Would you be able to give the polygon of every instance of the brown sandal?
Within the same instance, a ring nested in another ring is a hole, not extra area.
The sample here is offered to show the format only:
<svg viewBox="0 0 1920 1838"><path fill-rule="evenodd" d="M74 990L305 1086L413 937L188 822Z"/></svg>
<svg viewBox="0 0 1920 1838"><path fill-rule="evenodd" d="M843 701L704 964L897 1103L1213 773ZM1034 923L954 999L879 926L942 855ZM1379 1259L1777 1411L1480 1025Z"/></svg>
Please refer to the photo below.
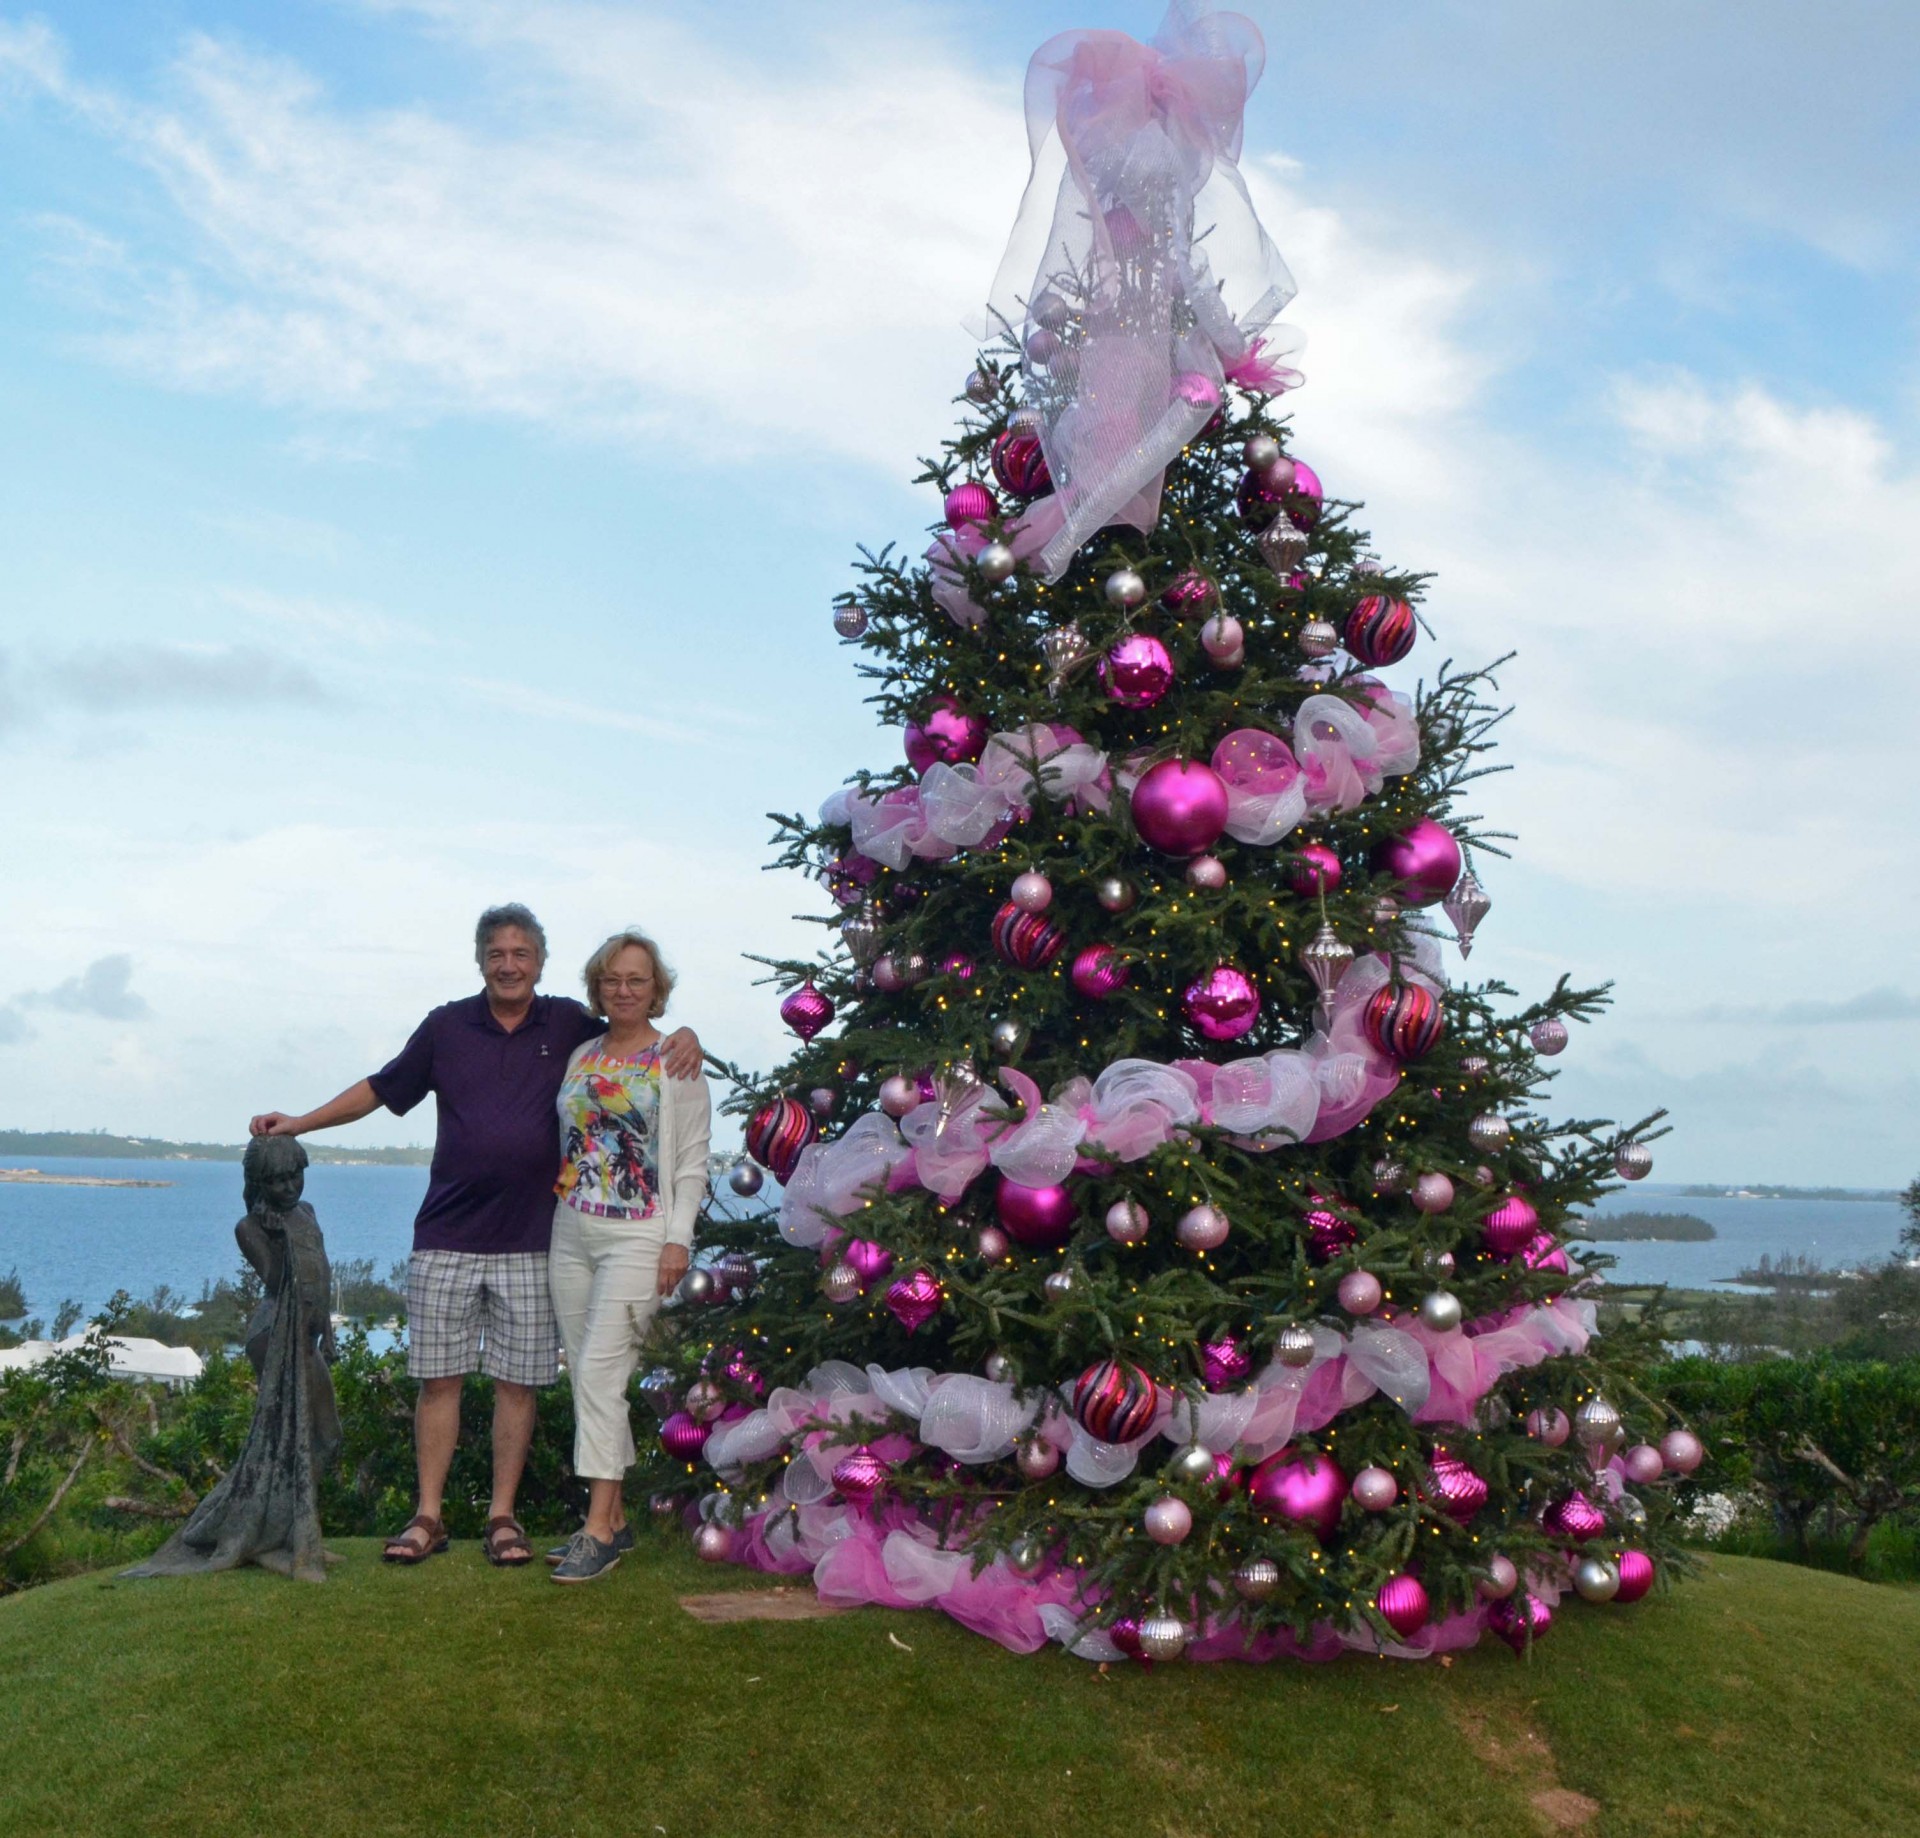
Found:
<svg viewBox="0 0 1920 1838"><path fill-rule="evenodd" d="M449 1540L444 1524L440 1519L417 1513L403 1528L402 1532L387 1540L381 1556L384 1562L407 1566L417 1564L432 1556L447 1551ZM426 1536L424 1544L415 1541L411 1536L415 1531L425 1532Z"/></svg>
<svg viewBox="0 0 1920 1838"><path fill-rule="evenodd" d="M489 1520L484 1533L484 1549L488 1562L497 1567L520 1567L531 1562L533 1554L531 1546L523 1527L510 1515L500 1515Z"/></svg>

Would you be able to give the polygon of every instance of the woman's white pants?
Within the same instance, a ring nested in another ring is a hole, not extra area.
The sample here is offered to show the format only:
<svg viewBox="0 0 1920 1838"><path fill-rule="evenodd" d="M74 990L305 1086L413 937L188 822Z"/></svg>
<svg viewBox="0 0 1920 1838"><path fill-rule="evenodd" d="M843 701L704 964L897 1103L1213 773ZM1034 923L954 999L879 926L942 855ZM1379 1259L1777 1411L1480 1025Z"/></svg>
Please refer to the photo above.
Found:
<svg viewBox="0 0 1920 1838"><path fill-rule="evenodd" d="M644 1219L605 1218L582 1213L563 1201L556 1205L549 1258L551 1296L571 1378L576 1423L573 1468L584 1479L622 1479L636 1457L626 1390L637 1364L641 1342L659 1304L657 1280L667 1221L661 1212Z"/></svg>

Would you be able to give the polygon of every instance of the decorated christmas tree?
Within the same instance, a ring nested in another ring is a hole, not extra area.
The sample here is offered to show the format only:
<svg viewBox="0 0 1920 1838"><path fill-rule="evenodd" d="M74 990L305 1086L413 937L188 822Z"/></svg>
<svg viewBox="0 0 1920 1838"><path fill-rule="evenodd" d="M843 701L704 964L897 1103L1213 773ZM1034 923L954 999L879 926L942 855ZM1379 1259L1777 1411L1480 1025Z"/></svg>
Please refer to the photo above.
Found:
<svg viewBox="0 0 1920 1838"><path fill-rule="evenodd" d="M1289 441L1278 314L1293 290L1237 170L1242 111L1261 59L1249 22L1177 8L1150 46L1109 31L1066 35L1035 55L1026 92L1036 168L993 300L998 333L966 382L957 431L923 476L943 515L924 560L868 553L834 615L906 757L857 774L818 815L779 818L783 865L822 877L837 905L818 961L772 964L800 1050L768 1080L740 1079L747 1148L735 1192L782 1182L777 1212L712 1221L647 1392L663 1419L647 1483L708 1556L801 1575L837 1601L935 1605L1008 1646L1151 1658L1438 1652L1492 1628L1520 1648L1543 1633L1569 1584L1594 1603L1635 1601L1668 1559L1661 1473L1695 1465L1700 1449L1597 1336L1596 1262L1567 1236L1575 1208L1650 1167L1649 1128L1547 1120L1544 1066L1605 995L1567 986L1516 1012L1509 989L1447 982L1490 907L1473 864L1493 848L1460 799L1488 766L1491 677L1441 663L1418 685L1426 577L1387 564Z"/></svg>

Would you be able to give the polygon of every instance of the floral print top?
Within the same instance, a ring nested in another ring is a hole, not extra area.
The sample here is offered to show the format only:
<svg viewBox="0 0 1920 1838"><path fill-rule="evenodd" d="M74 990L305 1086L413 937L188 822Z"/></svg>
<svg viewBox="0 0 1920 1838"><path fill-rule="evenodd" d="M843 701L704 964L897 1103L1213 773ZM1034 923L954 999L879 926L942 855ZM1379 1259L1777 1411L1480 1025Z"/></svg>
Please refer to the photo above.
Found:
<svg viewBox="0 0 1920 1838"><path fill-rule="evenodd" d="M554 1191L577 1211L596 1216L639 1219L657 1211L659 1130L662 1070L658 1042L632 1055L609 1054L602 1042L589 1046L566 1076L557 1101L562 1133L562 1165Z"/></svg>

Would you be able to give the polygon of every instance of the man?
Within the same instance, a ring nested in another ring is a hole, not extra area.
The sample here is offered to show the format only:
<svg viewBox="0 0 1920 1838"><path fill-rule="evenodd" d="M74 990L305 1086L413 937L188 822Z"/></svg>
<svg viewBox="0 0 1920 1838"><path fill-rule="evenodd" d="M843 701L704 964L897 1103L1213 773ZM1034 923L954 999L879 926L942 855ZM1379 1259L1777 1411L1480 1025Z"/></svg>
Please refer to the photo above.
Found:
<svg viewBox="0 0 1920 1838"><path fill-rule="evenodd" d="M557 1099L571 1052L605 1027L578 1001L535 994L546 958L545 932L525 905L507 904L481 914L475 948L485 991L431 1011L390 1064L304 1116L267 1112L250 1120L253 1136L294 1135L357 1121L382 1106L404 1116L431 1091L438 1101L438 1126L427 1194L416 1218L409 1272L409 1371L421 1384L415 1412L418 1511L382 1553L390 1563L414 1564L446 1548L443 1491L457 1440L464 1375L479 1369L494 1381L493 1478L485 1552L495 1565L525 1565L533 1554L513 1509L535 1421L535 1392L558 1377L558 1336L548 1292L548 1252L559 1151ZM683 1028L665 1038L662 1058L669 1077L692 1078L702 1066L699 1041Z"/></svg>

